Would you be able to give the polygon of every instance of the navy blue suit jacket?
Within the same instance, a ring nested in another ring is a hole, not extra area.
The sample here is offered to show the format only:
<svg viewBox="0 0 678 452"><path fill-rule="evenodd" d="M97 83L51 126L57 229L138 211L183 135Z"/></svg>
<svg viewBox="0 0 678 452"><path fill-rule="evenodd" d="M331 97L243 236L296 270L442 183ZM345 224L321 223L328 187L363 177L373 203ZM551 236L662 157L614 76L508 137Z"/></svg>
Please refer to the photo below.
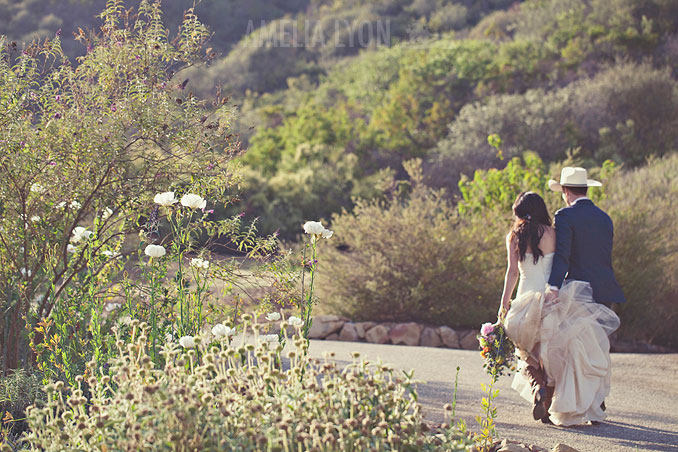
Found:
<svg viewBox="0 0 678 452"><path fill-rule="evenodd" d="M612 266L613 224L609 216L591 201L586 199L582 199L574 204L558 211L555 216L556 240L556 250L549 280L549 285L561 287L565 278L589 282L593 289L593 299L599 303L620 303L626 301L622 290L615 278Z"/></svg>

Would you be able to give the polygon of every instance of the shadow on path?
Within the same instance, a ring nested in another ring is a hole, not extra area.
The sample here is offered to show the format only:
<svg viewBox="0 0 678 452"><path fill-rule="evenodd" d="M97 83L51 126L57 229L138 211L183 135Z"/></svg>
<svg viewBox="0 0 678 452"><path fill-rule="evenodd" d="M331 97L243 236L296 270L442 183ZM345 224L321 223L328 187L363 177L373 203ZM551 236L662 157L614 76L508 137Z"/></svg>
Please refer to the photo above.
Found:
<svg viewBox="0 0 678 452"><path fill-rule="evenodd" d="M584 426L560 427L570 431L575 431L580 434L585 435L618 440L620 444L632 449L638 447L638 439L642 438L643 443L642 450L668 451L674 451L678 450L678 432L648 427L640 425L634 425L623 422L615 421L604 421L598 426Z"/></svg>

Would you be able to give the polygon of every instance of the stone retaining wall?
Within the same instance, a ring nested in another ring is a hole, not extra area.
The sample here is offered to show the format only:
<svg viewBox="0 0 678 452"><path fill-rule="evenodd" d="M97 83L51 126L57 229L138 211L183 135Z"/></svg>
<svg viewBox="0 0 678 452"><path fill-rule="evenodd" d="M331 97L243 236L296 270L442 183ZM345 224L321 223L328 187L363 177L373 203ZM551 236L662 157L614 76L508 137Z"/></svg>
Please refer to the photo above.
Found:
<svg viewBox="0 0 678 452"><path fill-rule="evenodd" d="M439 347L469 350L479 350L477 338L478 330L472 329L455 329L445 326L436 327L412 322L404 323L353 322L349 319L333 315L319 315L314 317L309 333L309 339L330 340L416 346ZM668 353L676 351L665 347L644 343L616 340L613 335L611 346L611 352L640 353Z"/></svg>

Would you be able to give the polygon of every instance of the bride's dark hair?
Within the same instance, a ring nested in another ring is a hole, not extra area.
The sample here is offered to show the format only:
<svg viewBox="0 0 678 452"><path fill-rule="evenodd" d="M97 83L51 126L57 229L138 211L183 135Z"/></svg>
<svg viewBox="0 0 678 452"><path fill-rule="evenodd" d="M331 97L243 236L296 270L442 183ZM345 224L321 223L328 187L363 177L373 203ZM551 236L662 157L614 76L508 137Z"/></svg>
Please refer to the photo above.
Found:
<svg viewBox="0 0 678 452"><path fill-rule="evenodd" d="M518 197L514 203L512 208L516 219L511 231L511 239L517 241L520 262L524 260L529 246L532 252L535 264L543 254L538 245L542 237L547 226L551 226L552 222L544 201L542 197L533 192L523 192Z"/></svg>

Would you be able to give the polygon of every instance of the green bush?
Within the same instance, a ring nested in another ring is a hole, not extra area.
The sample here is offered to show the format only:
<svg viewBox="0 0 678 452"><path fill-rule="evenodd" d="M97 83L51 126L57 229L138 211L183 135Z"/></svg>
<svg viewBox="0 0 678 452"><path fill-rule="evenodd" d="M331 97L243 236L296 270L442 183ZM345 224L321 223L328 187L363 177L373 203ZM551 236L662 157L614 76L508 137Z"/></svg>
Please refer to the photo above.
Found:
<svg viewBox="0 0 678 452"><path fill-rule="evenodd" d="M26 410L28 406L46 399L43 387L43 381L42 376L38 373L30 372L24 369L21 369L11 372L6 375L0 376L0 422L3 435L7 434L17 438L27 427L26 419Z"/></svg>
<svg viewBox="0 0 678 452"><path fill-rule="evenodd" d="M296 333L290 340L293 345L286 348L285 366L281 367L283 348L276 335L261 337L259 324L249 325L245 319L245 335L230 340L228 335L208 345L206 338L194 338L198 347L184 350L172 343L163 348L167 364L163 369L153 370L146 348L147 327L133 323L132 342L126 346L118 339L117 357L112 364L109 375L104 375L92 364L86 377L78 377L79 383L71 387L59 383L47 385L46 389L51 396L46 406L29 410L30 432L27 437L33 450L49 451L149 450L227 450L242 451L293 450L361 451L365 450L432 451L437 450L462 451L472 444L465 432L449 429L438 435L427 435L416 393L409 378L397 376L395 370L383 365L371 365L354 354L352 362L342 369L330 359L318 360L309 358L307 351L308 343ZM88 401L84 393L92 394Z"/></svg>
<svg viewBox="0 0 678 452"><path fill-rule="evenodd" d="M345 211L333 217L332 228L340 244L337 248L325 250L325 261L319 266L320 288L323 301L331 310L357 320L388 321L412 321L461 326L475 326L488 319L496 312L505 257L502 245L508 226L503 215L484 214L462 218L443 193L424 186L421 179L421 168L415 160L406 164L412 183L399 183L401 189L390 199L369 201L359 200L351 213Z"/></svg>
<svg viewBox="0 0 678 452"><path fill-rule="evenodd" d="M615 272L628 301L618 309L621 321L620 337L647 340L660 344L678 346L678 338L675 333L678 328L678 247L675 242L678 235L678 212L675 207L678 194L678 156L674 154L663 159L651 161L646 167L620 174L611 180L606 191L607 197L601 204L615 222L614 263Z"/></svg>

